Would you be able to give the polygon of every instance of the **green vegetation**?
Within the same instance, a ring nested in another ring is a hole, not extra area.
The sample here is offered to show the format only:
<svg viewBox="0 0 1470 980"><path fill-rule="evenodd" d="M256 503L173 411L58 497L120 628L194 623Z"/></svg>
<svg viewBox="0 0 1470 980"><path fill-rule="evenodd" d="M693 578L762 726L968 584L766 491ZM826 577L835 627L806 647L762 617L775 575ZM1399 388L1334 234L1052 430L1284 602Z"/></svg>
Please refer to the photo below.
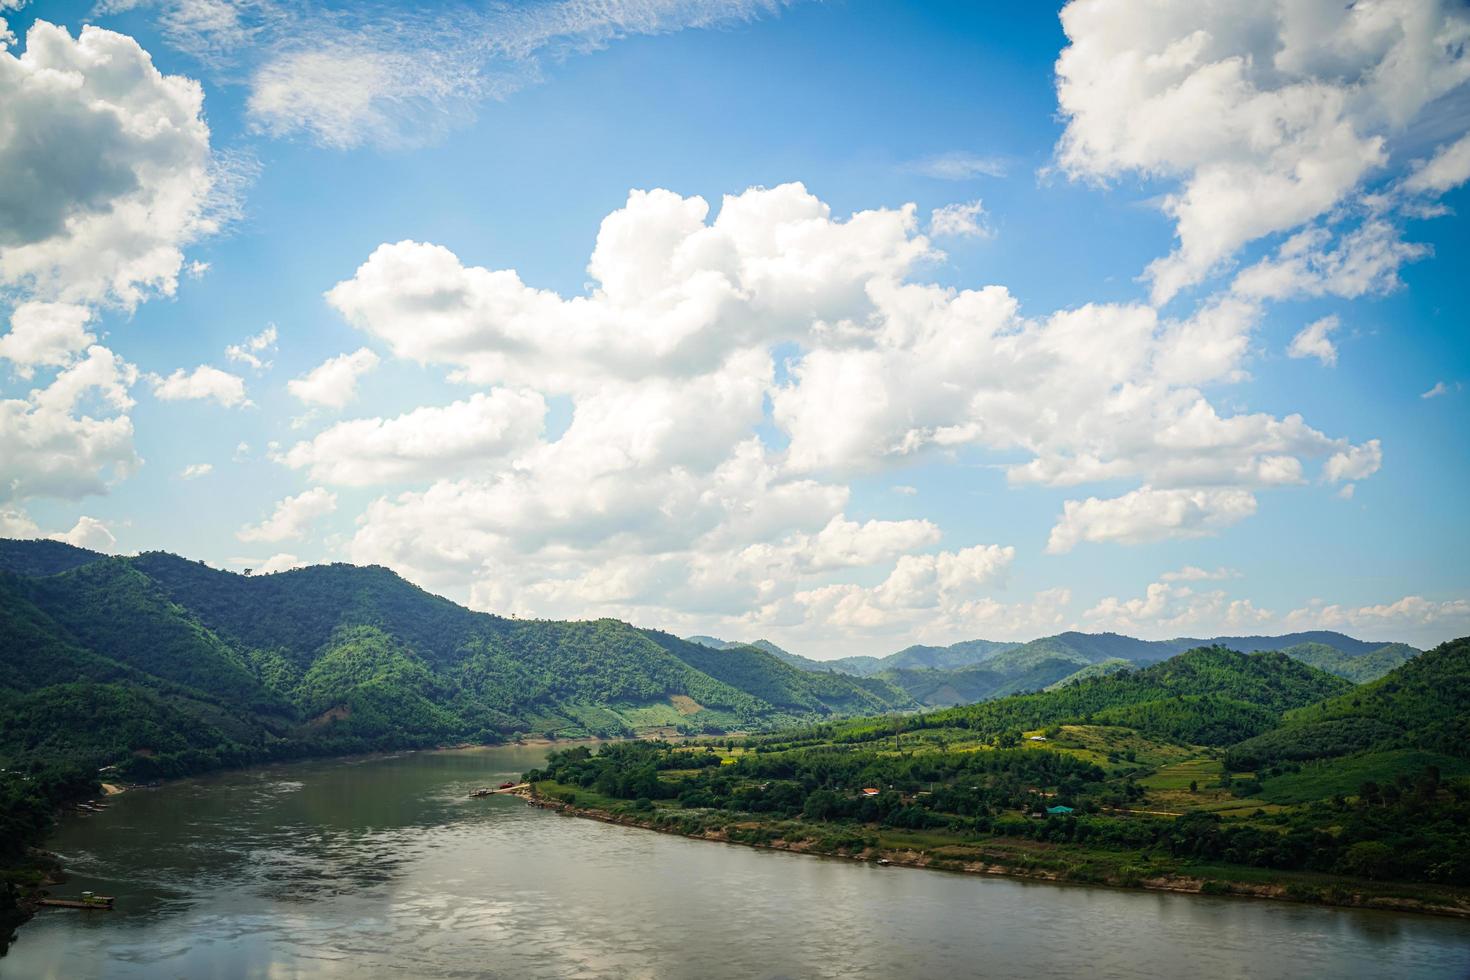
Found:
<svg viewBox="0 0 1470 980"><path fill-rule="evenodd" d="M921 715L836 721L766 735L687 744L633 743L555 752L544 768L526 774L535 795L550 803L606 812L653 828L741 842L958 869L1007 871L1131 885L1149 882L1175 887L1320 901L1470 911L1470 741L1450 742L1470 703L1470 639L1463 638L1418 657L1362 688L1279 652L1247 655L1216 647L1193 650L1138 671L1087 678L1061 688Z"/></svg>

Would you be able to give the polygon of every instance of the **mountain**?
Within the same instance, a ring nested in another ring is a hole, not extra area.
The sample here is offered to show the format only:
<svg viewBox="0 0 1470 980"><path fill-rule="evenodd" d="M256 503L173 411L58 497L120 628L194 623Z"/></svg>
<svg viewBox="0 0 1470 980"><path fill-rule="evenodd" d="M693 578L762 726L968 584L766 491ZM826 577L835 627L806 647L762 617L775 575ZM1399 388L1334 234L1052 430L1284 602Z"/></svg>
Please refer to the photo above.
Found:
<svg viewBox="0 0 1470 980"><path fill-rule="evenodd" d="M55 542L4 541L0 543L0 767L67 760L90 766L119 765L126 777L147 778L294 755L500 739L526 734L575 735L750 730L859 713L872 714L919 707L911 697L882 681L800 670L752 645L720 651L612 620L566 622L507 619L469 610L417 588L385 568L333 564L259 576L238 575L165 553L113 558Z"/></svg>
<svg viewBox="0 0 1470 980"><path fill-rule="evenodd" d="M836 671L858 677L878 679L905 692L925 707L947 707L1060 686L1070 681L1149 665L1199 647L1219 646L1243 652L1279 652L1357 683L1375 679L1419 652L1405 644L1362 641L1333 631L1311 631L1275 636L1246 636L1148 641L1113 633L1066 632L1021 643L974 639L946 646L911 646L885 657L853 656L821 662L793 654L763 640L755 643L789 664L808 671ZM702 635L686 639L722 650L743 645Z"/></svg>

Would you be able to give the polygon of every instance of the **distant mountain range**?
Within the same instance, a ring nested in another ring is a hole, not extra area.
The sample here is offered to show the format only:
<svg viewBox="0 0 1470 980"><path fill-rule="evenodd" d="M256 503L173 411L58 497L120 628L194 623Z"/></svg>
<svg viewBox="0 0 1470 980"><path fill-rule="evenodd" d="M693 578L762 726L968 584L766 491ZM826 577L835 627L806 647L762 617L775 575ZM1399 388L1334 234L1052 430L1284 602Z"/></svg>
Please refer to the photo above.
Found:
<svg viewBox="0 0 1470 980"><path fill-rule="evenodd" d="M833 672L884 681L929 707L951 706L995 698L1023 691L1055 688L1083 678L1143 667L1198 647L1220 646L1247 653L1278 652L1359 684L1377 679L1421 652L1405 644L1367 642L1333 631L1308 631L1275 636L1226 636L1148 641L1113 633L1092 634L1070 631L1021 643L974 639L946 646L911 646L884 657L852 656L823 662L794 654L763 639L750 643L791 665L812 672ZM690 636L687 640L724 651L748 646L707 636Z"/></svg>

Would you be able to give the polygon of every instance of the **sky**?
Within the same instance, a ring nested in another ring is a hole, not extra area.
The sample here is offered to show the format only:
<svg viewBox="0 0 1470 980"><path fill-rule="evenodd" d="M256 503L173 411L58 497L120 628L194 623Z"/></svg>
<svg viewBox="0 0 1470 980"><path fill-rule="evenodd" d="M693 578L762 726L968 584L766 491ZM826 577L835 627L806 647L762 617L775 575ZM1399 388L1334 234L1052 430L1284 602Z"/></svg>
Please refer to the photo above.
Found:
<svg viewBox="0 0 1470 980"><path fill-rule="evenodd" d="M1470 336L1461 299L1470 264L1470 8L1456 1L1093 0L1040 4L627 0L403 5L272 0L0 1L0 535L55 538L113 553L165 550L255 575L331 560L386 565L430 591L499 615L582 619L609 616L678 633L770 640L813 657L887 653L908 644L1031 638L1073 628L1154 638L1327 629L1426 646L1470 632Z"/></svg>

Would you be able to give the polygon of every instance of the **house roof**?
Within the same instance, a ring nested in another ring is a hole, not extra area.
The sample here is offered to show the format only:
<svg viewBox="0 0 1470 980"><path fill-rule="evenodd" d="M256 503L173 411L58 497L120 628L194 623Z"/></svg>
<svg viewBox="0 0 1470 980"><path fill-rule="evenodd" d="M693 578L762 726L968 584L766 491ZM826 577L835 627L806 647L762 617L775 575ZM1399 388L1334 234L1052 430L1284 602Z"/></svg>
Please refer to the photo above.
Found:
<svg viewBox="0 0 1470 980"><path fill-rule="evenodd" d="M1047 812L1051 814L1068 814L1074 812L1073 808L1062 805L1059 805L1047 808Z"/></svg>

